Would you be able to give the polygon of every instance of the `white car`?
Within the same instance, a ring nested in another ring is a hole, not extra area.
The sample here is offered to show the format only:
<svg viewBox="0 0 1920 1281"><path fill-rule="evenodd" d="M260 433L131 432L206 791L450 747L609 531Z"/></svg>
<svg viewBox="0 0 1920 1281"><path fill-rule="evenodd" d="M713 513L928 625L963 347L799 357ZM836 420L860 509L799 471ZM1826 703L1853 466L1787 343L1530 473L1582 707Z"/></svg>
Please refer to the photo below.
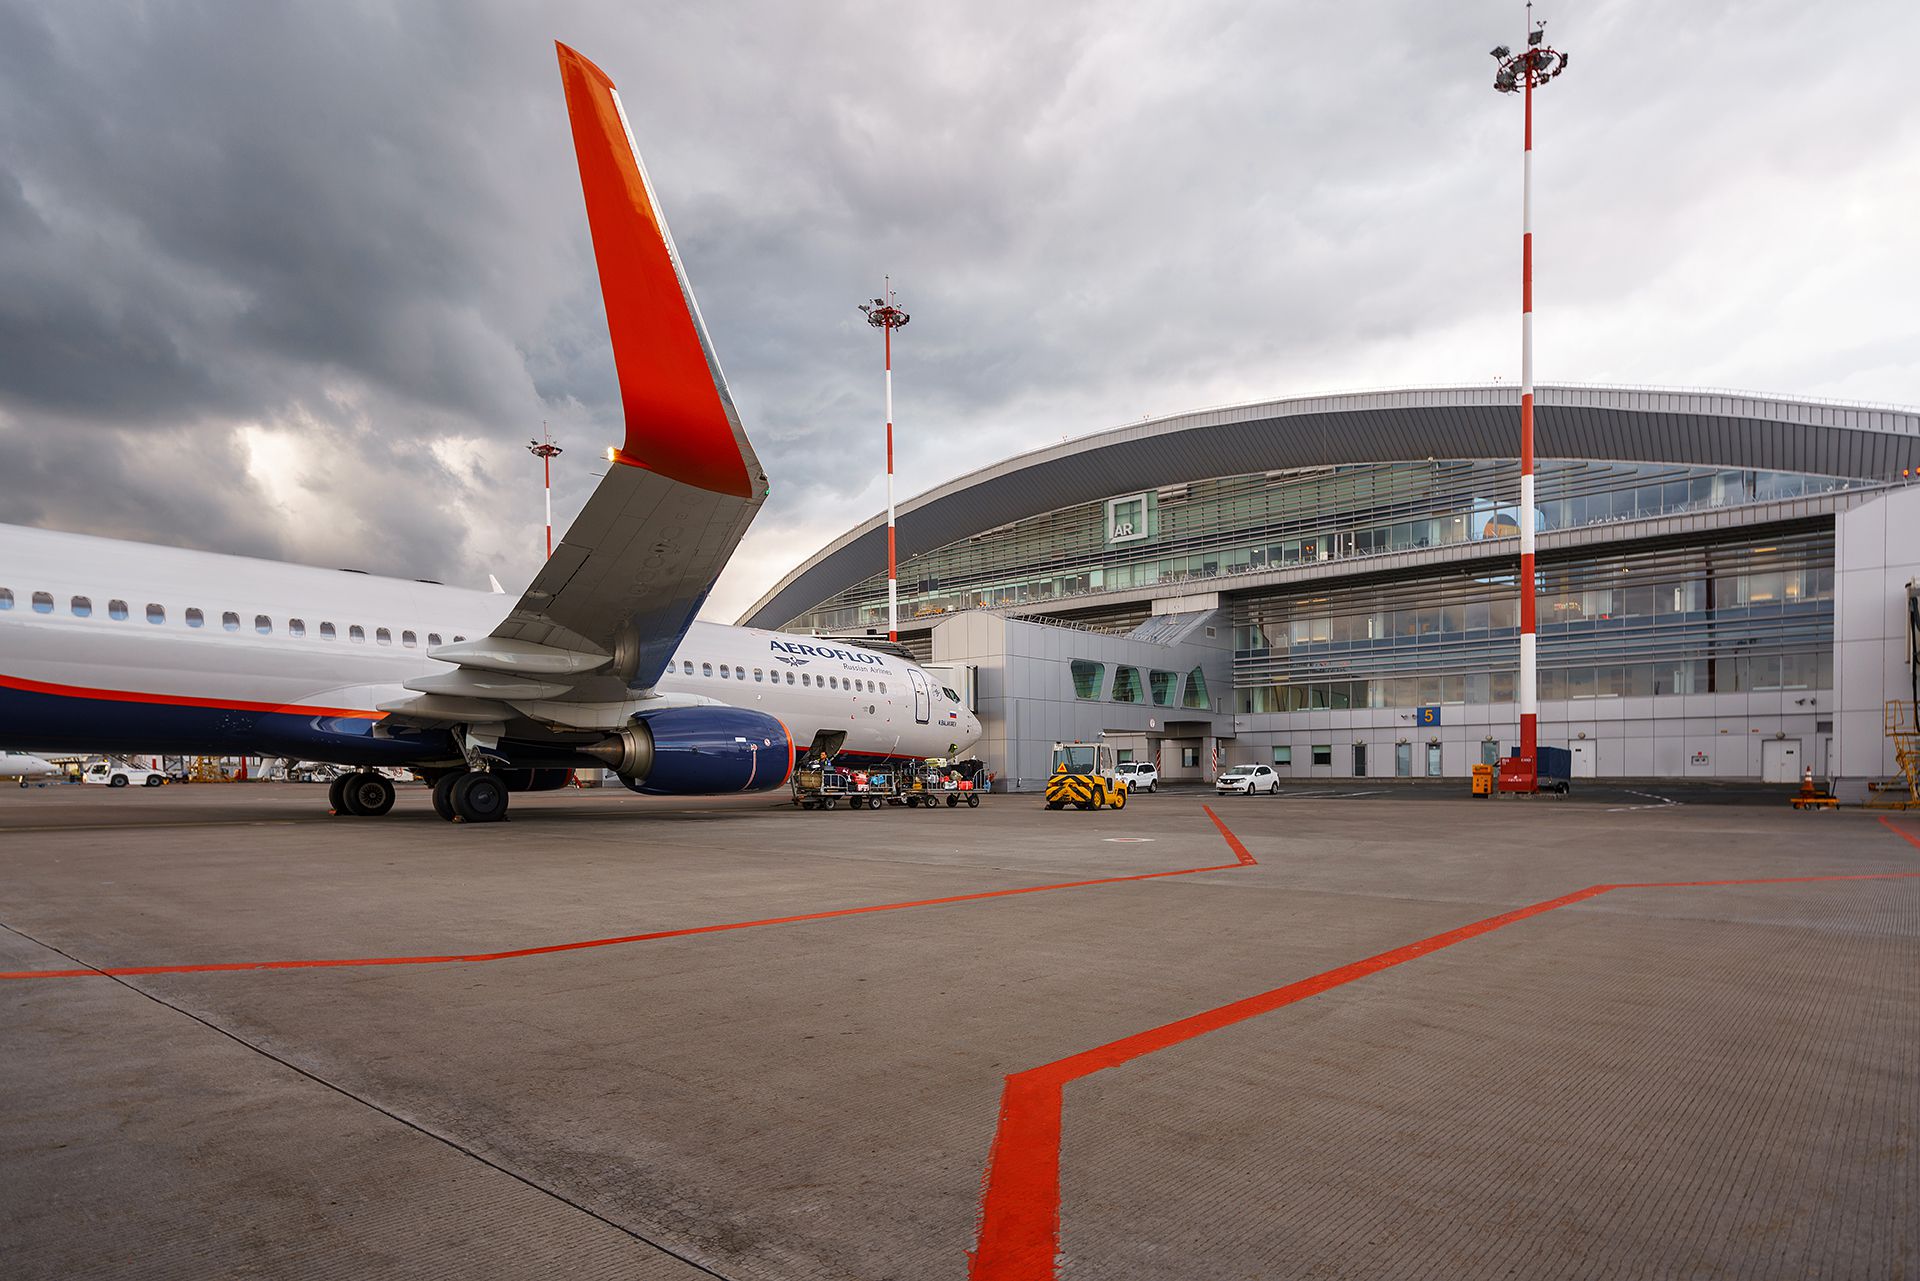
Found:
<svg viewBox="0 0 1920 1281"><path fill-rule="evenodd" d="M1222 773L1216 781L1216 792L1223 794L1237 793L1251 796L1259 793L1274 794L1278 791L1279 779L1270 766L1249 764L1234 766Z"/></svg>
<svg viewBox="0 0 1920 1281"><path fill-rule="evenodd" d="M90 764L82 776L82 783L115 787L134 785L150 787L160 787L168 781L165 773L115 761L97 761Z"/></svg>
<svg viewBox="0 0 1920 1281"><path fill-rule="evenodd" d="M1127 784L1129 792L1140 791L1157 792L1158 768L1151 762L1123 762L1117 766L1118 777Z"/></svg>

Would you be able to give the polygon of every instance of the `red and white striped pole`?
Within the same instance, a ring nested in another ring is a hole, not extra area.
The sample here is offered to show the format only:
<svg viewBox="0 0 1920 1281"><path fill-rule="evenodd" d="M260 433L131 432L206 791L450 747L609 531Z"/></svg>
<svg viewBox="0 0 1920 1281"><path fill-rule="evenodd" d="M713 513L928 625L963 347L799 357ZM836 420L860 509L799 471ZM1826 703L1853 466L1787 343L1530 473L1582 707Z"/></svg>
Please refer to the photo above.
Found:
<svg viewBox="0 0 1920 1281"><path fill-rule="evenodd" d="M1517 693L1520 715L1520 758L1528 780L1537 778L1537 672L1534 435L1534 396L1532 338L1532 273L1531 178L1533 143L1533 91L1565 71L1566 55L1543 45L1543 26L1533 26L1529 4L1528 46L1517 57L1503 45L1491 51L1500 64L1494 87L1502 92L1522 91L1524 101L1522 303L1521 331L1520 564L1518 583L1520 598L1519 668Z"/></svg>
<svg viewBox="0 0 1920 1281"><path fill-rule="evenodd" d="M1521 335L1521 370L1520 587L1519 690L1521 756L1531 768L1537 759L1537 664L1535 546L1534 408L1532 332L1532 239L1531 218L1532 106L1535 72L1529 58L1524 87L1523 206L1523 285Z"/></svg>
<svg viewBox="0 0 1920 1281"><path fill-rule="evenodd" d="M529 452L542 459L544 475L546 541L546 557L551 559L552 549L551 459L564 451L553 442L543 422L543 439L529 442Z"/></svg>
<svg viewBox="0 0 1920 1281"><path fill-rule="evenodd" d="M888 589L888 636L890 641L897 641L897 613L898 609L894 472L893 413L891 369L891 333L909 322L910 316L895 304L888 277L885 282L884 297L860 306L870 324L883 330L885 358L886 477Z"/></svg>

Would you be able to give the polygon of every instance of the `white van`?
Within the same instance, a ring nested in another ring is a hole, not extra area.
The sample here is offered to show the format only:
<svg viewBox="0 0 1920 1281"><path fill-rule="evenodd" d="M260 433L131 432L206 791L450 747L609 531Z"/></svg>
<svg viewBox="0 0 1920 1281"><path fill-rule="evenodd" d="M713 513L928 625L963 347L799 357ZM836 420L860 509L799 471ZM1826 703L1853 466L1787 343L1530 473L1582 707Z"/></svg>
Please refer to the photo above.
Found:
<svg viewBox="0 0 1920 1281"><path fill-rule="evenodd" d="M90 762L82 776L82 783L115 787L134 785L157 787L166 783L167 777L164 773L116 761L101 761Z"/></svg>

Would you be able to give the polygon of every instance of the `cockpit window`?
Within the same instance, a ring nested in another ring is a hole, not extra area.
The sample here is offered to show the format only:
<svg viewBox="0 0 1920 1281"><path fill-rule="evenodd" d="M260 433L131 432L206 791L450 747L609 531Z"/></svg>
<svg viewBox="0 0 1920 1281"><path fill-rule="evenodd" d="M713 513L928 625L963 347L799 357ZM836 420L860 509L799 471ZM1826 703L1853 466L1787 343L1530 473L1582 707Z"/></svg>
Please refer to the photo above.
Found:
<svg viewBox="0 0 1920 1281"><path fill-rule="evenodd" d="M946 687L942 687L942 692L950 702L959 703L960 699L957 693L951 689Z"/></svg>

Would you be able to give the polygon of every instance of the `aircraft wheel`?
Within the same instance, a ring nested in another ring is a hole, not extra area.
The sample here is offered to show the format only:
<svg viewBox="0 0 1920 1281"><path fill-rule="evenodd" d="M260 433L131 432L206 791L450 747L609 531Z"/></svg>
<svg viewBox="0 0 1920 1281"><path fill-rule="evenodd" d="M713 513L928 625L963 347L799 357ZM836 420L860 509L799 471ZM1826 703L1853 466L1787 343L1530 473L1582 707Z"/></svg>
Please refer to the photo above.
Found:
<svg viewBox="0 0 1920 1281"><path fill-rule="evenodd" d="M485 772L467 772L457 776L450 793L450 799L457 821L470 823L503 821L508 808L508 791L500 780Z"/></svg>
<svg viewBox="0 0 1920 1281"><path fill-rule="evenodd" d="M329 783L328 798L330 813L336 816L350 816L351 812L348 808L344 795L346 785L353 775L339 775Z"/></svg>
<svg viewBox="0 0 1920 1281"><path fill-rule="evenodd" d="M452 792L455 785L463 775L464 771L455 771L444 774L435 781L432 788L432 801L435 812L444 820L451 822L456 819L456 813L452 801Z"/></svg>
<svg viewBox="0 0 1920 1281"><path fill-rule="evenodd" d="M979 805L979 799L977 795L969 795L967 798L967 804L969 808L977 808Z"/></svg>
<svg viewBox="0 0 1920 1281"><path fill-rule="evenodd" d="M394 802L395 790L390 780L377 773L366 771L346 775L341 793L346 812L356 817L377 817L389 812Z"/></svg>

